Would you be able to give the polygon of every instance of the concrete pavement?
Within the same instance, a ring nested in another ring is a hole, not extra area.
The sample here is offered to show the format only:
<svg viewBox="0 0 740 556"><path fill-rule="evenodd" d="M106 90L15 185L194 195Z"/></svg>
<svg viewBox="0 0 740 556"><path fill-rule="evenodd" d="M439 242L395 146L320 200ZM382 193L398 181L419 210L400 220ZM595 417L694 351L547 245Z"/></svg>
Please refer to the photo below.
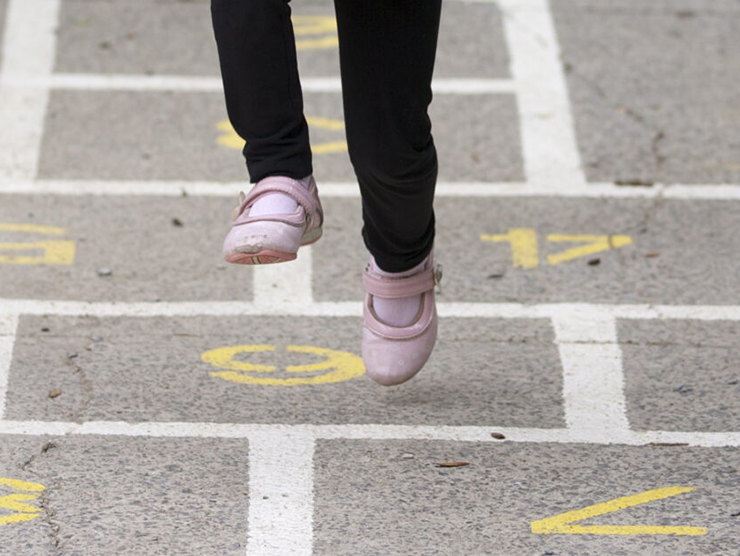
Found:
<svg viewBox="0 0 740 556"><path fill-rule="evenodd" d="M740 113L737 98L740 5L735 1L451 0L445 2L430 113L440 162L435 259L444 266L439 343L427 366L412 382L384 389L365 377L360 352L362 246L360 200L344 141L338 53L332 1L291 1L316 176L326 213L325 237L291 263L252 268L224 264L219 249L238 190L248 188L239 139L227 121L206 0L0 0L0 555L206 555L725 555L739 552L740 411L738 254L740 214Z"/></svg>

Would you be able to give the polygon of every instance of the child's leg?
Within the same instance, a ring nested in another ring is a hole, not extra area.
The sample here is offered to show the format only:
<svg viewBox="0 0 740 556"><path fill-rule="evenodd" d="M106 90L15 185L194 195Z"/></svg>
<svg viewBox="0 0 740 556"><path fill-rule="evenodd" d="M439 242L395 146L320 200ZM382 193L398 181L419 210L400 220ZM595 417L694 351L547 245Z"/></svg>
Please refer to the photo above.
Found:
<svg viewBox="0 0 740 556"><path fill-rule="evenodd" d="M431 249L434 237L433 197L437 174L437 159L427 109L432 99L431 85L440 19L441 0L335 0L339 36L345 122L350 156L361 188L364 224L363 235L367 247L382 270L390 272L406 271L422 262Z"/></svg>
<svg viewBox="0 0 740 556"><path fill-rule="evenodd" d="M247 141L244 151L251 182L255 183L267 176L278 175L301 180L313 173L308 128L303 112L302 92L297 67L295 44L288 0L212 0L211 6L213 26L217 43L228 114L235 131Z"/></svg>
<svg viewBox="0 0 740 556"><path fill-rule="evenodd" d="M288 0L212 0L211 7L229 117L236 132L246 140L244 152L251 181L256 184L247 196L240 198L233 224L224 241L223 254L227 261L240 264L263 264L281 262L294 259L300 246L316 241L320 237L323 218L312 168L308 129L303 113L302 93L298 73L295 43Z"/></svg>
<svg viewBox="0 0 740 556"><path fill-rule="evenodd" d="M435 58L441 8L441 0L335 0L339 35L345 121L349 152L362 193L365 244L372 255L375 269L389 277L401 277L417 271L432 248L434 233L433 197L437 174L437 157L427 110L432 98L431 83ZM421 295L398 299L375 298L375 310L382 320L395 326L405 326L414 320L419 308Z"/></svg>

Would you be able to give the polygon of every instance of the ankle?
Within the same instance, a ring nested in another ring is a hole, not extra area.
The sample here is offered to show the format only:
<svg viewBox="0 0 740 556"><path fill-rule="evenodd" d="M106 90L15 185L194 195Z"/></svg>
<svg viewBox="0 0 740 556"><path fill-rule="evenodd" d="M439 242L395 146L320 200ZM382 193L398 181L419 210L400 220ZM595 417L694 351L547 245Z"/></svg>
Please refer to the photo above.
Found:
<svg viewBox="0 0 740 556"><path fill-rule="evenodd" d="M297 208L297 202L289 196L281 193L272 193L258 199L250 209L250 215L254 216L258 216L274 214L289 214L294 212ZM312 174L296 181L302 185L305 189L309 190Z"/></svg>
<svg viewBox="0 0 740 556"><path fill-rule="evenodd" d="M378 274L384 277L393 278L402 278L414 275L421 271L426 261L426 259L410 269L404 271L398 272L390 272L382 270L377 264L374 257L371 255L370 260L371 269Z"/></svg>
<svg viewBox="0 0 740 556"><path fill-rule="evenodd" d="M422 296L419 294L406 297L389 299L373 296L372 302L374 311L379 320L388 325L402 327L412 324L417 318L421 305ZM371 256L370 263L370 269L382 277L399 279L411 276L421 271L425 262L423 261L414 267L405 271L394 273L384 271L378 267L374 257Z"/></svg>

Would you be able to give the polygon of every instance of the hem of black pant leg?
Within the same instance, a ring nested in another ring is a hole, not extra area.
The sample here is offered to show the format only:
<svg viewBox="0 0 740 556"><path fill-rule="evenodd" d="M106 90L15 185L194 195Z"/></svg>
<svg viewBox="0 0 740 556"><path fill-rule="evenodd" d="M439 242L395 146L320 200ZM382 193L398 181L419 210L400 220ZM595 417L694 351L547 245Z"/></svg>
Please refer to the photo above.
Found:
<svg viewBox="0 0 740 556"><path fill-rule="evenodd" d="M283 171L279 170L268 170L252 175L247 165L247 169L250 183L256 183L265 178L271 176L284 176L299 180L309 176L313 175L314 171L312 164L307 165L307 171L301 170L297 171L293 170L287 170Z"/></svg>
<svg viewBox="0 0 740 556"><path fill-rule="evenodd" d="M390 259L385 259L381 254L380 259L373 254L366 237L364 233L362 235L365 246L369 253L373 256L378 267L383 271L393 273L404 272L418 265L427 257L434 247L434 243L436 232L433 232L431 240L426 248L421 251L421 255L416 256L408 262L401 265L399 265Z"/></svg>
<svg viewBox="0 0 740 556"><path fill-rule="evenodd" d="M313 172L309 172L298 177L297 177L295 173L291 172L269 172L262 176L257 180L252 180L250 177L250 183L256 183L268 177L277 176L284 177L288 177L295 180L301 180L313 174Z"/></svg>

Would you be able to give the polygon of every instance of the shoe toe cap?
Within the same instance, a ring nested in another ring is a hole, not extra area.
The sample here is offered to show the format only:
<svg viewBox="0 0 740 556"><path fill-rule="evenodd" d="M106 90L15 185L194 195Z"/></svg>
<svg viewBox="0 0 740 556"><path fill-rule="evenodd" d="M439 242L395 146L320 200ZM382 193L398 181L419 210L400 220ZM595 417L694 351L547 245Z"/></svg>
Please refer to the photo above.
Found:
<svg viewBox="0 0 740 556"><path fill-rule="evenodd" d="M285 252L296 252L300 243L301 229L297 227L277 222L264 221L266 222L256 222L232 227L224 240L223 251L225 256L240 253L255 253L265 250L273 250Z"/></svg>
<svg viewBox="0 0 740 556"><path fill-rule="evenodd" d="M402 341L385 339L375 334L367 328L363 328L363 338L362 353L365 364L367 375L376 382L385 386L391 386L400 384L409 380L419 372L429 358L436 339L436 326L430 326L425 332L418 337Z"/></svg>

